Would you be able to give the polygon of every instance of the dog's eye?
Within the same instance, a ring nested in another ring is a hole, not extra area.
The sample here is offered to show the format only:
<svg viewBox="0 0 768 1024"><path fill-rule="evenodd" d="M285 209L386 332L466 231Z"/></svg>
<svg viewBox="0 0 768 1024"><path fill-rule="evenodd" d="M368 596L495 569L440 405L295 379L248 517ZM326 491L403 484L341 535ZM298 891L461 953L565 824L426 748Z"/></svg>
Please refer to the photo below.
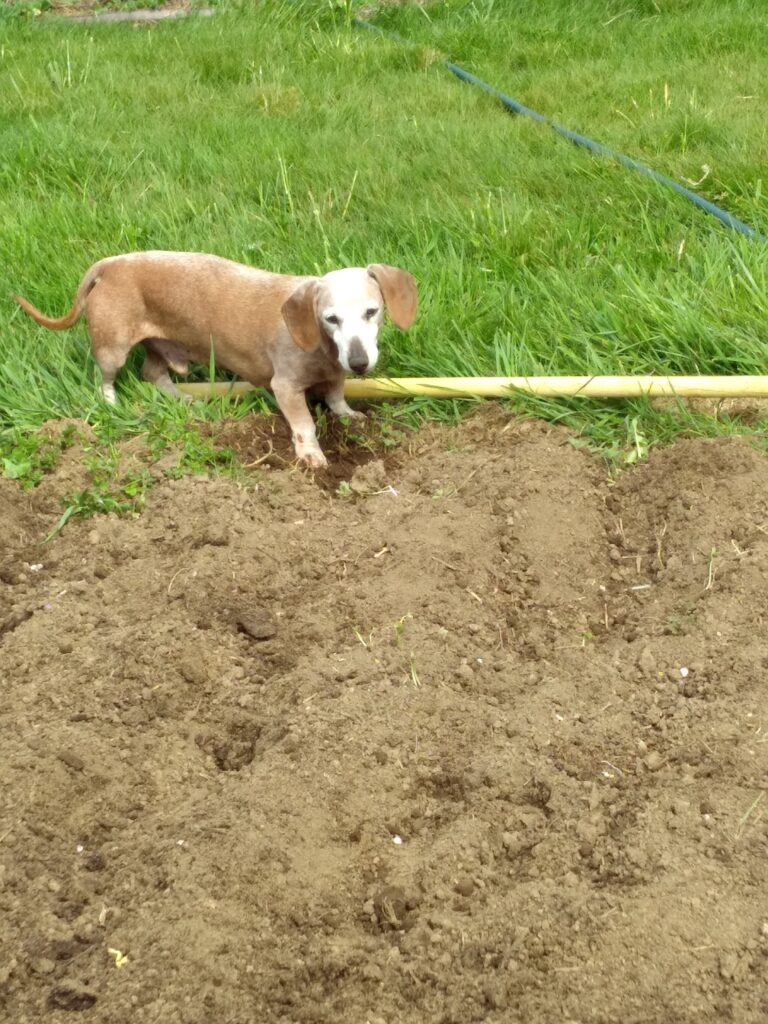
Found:
<svg viewBox="0 0 768 1024"><path fill-rule="evenodd" d="M364 319L369 320L373 319L378 313L378 307L371 307L366 310L364 315Z"/></svg>
<svg viewBox="0 0 768 1024"><path fill-rule="evenodd" d="M338 326L340 324L340 320L338 316L334 314L326 314L325 317L326 322L334 326Z"/></svg>

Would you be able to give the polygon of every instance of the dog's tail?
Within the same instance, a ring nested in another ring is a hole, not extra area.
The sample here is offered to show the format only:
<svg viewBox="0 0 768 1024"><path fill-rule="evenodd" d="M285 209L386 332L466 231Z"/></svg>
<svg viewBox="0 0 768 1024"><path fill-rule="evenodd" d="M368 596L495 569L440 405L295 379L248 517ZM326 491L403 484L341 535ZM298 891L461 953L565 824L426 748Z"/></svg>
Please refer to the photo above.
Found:
<svg viewBox="0 0 768 1024"><path fill-rule="evenodd" d="M14 299L21 307L29 315L40 325L51 330L64 330L73 326L84 314L86 297L98 281L96 267L92 267L86 274L77 291L73 305L70 311L60 318L52 318L47 316L40 311L27 300L19 295L13 295Z"/></svg>

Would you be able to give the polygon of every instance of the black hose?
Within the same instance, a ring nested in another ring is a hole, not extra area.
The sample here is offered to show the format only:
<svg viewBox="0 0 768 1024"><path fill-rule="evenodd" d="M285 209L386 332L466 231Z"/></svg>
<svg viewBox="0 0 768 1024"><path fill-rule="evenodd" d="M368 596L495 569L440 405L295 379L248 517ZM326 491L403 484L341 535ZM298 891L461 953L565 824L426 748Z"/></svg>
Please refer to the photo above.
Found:
<svg viewBox="0 0 768 1024"><path fill-rule="evenodd" d="M728 227L748 237L766 241L766 237L724 210L672 179L635 160L612 149L605 145L557 124L545 116L529 108L452 62L443 61L443 65L453 74L465 82L478 87L498 99L508 110L549 126L557 133L572 142L602 156L613 158L623 165L675 190L701 209L715 217ZM395 34L384 30L362 19L355 18L353 23L358 27L371 30L400 43L411 45L409 41Z"/></svg>

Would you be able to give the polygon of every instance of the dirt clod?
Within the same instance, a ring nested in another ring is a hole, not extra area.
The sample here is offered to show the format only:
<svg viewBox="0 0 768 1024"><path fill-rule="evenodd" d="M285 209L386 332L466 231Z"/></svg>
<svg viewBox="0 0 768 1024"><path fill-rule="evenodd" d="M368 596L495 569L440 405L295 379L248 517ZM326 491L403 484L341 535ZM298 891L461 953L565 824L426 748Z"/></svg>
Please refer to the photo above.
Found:
<svg viewBox="0 0 768 1024"><path fill-rule="evenodd" d="M58 752L58 759L74 771L81 772L85 767L85 762L79 755L69 750L63 750Z"/></svg>
<svg viewBox="0 0 768 1024"><path fill-rule="evenodd" d="M276 635L277 631L276 625L272 618L266 613L259 611L251 612L245 611L238 614L236 618L236 625L239 631L258 641L270 639Z"/></svg>

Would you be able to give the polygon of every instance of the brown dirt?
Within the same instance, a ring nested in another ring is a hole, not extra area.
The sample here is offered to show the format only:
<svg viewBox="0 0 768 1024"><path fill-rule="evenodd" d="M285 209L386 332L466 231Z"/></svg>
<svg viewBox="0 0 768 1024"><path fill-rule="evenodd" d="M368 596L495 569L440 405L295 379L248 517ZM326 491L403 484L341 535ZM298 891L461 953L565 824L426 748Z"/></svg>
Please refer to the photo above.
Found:
<svg viewBox="0 0 768 1024"><path fill-rule="evenodd" d="M137 15L138 21L148 14L176 14L198 9L205 4L194 0L167 0L161 3L154 0L144 0L138 4L131 0L52 0L44 13L60 16L71 16L77 19L84 15L108 16L103 20L110 20L114 14L119 13L125 16Z"/></svg>
<svg viewBox="0 0 768 1024"><path fill-rule="evenodd" d="M265 469L250 490L223 479L165 480L153 488L143 517L72 522L46 547L38 541L55 520L70 464L27 493L0 479L0 516L5 542L0 569L0 1018L17 1023L83 1021L180 1024L466 1022L648 1024L764 1021L768 1012L768 841L766 737L768 462L741 440L689 440L660 451L612 485L602 467L555 429L513 423L495 409L454 429L425 429L409 452L358 469L346 499L292 470Z"/></svg>

